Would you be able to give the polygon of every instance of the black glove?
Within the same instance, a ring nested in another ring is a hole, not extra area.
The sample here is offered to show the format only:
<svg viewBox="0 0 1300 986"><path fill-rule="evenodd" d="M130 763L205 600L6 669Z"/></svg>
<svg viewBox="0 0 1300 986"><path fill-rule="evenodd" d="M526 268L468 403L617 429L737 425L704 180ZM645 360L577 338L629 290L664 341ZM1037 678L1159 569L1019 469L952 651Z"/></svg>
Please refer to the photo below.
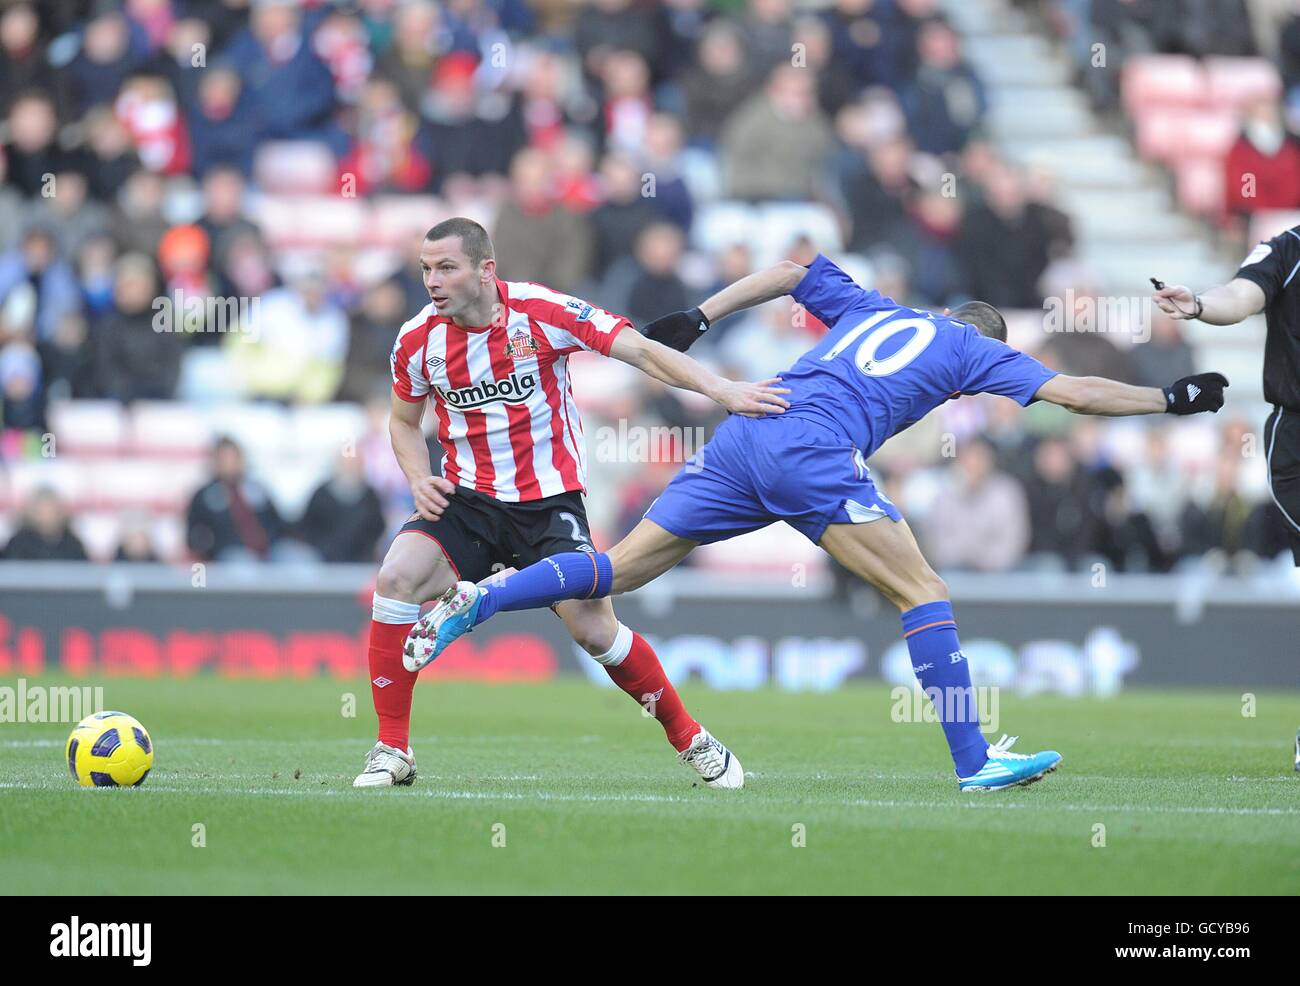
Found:
<svg viewBox="0 0 1300 986"><path fill-rule="evenodd" d="M690 347L709 327L709 322L700 309L696 307L686 311L674 312L656 319L645 326L642 331L644 336L680 352L686 352Z"/></svg>
<svg viewBox="0 0 1300 986"><path fill-rule="evenodd" d="M1169 387L1163 388L1166 399L1166 412L1179 415L1186 415L1208 411L1217 412L1224 404L1223 390L1229 386L1228 379L1221 374L1212 372L1193 375L1182 378Z"/></svg>

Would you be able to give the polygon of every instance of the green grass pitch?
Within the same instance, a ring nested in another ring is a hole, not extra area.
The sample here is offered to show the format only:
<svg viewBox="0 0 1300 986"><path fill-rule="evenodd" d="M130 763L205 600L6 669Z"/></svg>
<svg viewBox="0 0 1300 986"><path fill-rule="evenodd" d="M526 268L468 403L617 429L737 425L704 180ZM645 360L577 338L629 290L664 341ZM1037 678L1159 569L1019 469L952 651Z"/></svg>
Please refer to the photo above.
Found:
<svg viewBox="0 0 1300 986"><path fill-rule="evenodd" d="M1242 696L1233 693L1132 691L1110 700L1002 696L1001 725L1027 750L1055 748L1066 758L1059 771L1029 788L959 796L937 724L892 722L888 688L862 685L827 694L719 693L694 685L682 689L689 708L740 755L750 775L743 792L716 792L692 785L693 773L677 764L658 727L623 695L576 679L531 687L426 683L417 688L412 740L422 775L411 788L355 791L349 786L374 735L366 683L325 680L251 682L202 677L188 680L106 679L104 702L144 721L158 751L153 774L139 790L79 789L62 761L68 725L0 723L0 885L7 894L156 893L590 893L1297 894L1300 886L1300 776L1292 768L1292 740L1300 720L1300 692L1260 693L1254 718L1242 716ZM349 691L356 697L355 718L342 714ZM47 677L28 685L83 683ZM207 846L192 845L200 824Z"/></svg>

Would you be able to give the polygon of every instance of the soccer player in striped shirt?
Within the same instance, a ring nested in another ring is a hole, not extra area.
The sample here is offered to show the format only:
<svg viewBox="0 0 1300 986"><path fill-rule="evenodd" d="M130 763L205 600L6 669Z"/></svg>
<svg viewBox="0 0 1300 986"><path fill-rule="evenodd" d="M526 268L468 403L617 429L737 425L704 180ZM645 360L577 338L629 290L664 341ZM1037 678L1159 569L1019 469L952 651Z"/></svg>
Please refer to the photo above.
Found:
<svg viewBox="0 0 1300 986"><path fill-rule="evenodd" d="M378 739L354 785L362 787L412 783L417 773L408 737L412 692L417 674L403 667L403 646L424 601L438 597L461 580L476 582L560 552L584 552L594 557L583 500L586 484L584 438L567 366L568 355L585 349L626 362L665 383L704 394L731 412L752 417L783 412L786 403L776 380L754 384L723 380L683 353L643 337L627 319L541 285L498 279L491 241L482 226L466 218L452 218L430 229L420 251L420 268L432 303L401 327L392 354L393 391L390 430L394 452L412 488L416 511L394 539L377 576L369 649L372 695L379 723ZM740 762L687 712L649 643L617 620L610 599L567 599L554 607L576 642L603 666L613 681L657 718L680 757L712 787L737 788L744 784ZM443 458L439 474L433 470L420 424L426 403L433 406Z"/></svg>

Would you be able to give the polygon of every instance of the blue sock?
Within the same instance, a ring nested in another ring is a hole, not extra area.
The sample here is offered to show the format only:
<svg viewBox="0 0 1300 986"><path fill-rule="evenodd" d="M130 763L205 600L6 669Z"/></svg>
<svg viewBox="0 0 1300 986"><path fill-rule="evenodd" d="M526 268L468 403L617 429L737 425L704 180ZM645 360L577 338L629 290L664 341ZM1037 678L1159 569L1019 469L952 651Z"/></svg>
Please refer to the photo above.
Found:
<svg viewBox="0 0 1300 986"><path fill-rule="evenodd" d="M481 587L487 591L479 605L475 625L483 622L499 611L544 608L556 602L571 599L601 598L610 595L613 581L612 564L607 553L572 551L550 556L502 579L491 581Z"/></svg>
<svg viewBox="0 0 1300 986"><path fill-rule="evenodd" d="M949 601L935 601L914 607L900 615L914 672L938 714L959 776L967 777L977 772L986 762L987 741L980 732L978 713L967 660L961 649L951 605Z"/></svg>

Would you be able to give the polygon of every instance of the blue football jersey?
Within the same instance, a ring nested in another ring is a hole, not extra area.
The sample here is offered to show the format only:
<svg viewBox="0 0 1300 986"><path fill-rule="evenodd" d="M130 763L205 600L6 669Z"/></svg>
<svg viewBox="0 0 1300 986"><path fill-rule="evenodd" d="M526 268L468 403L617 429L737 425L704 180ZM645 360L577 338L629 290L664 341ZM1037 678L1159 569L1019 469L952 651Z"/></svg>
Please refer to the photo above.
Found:
<svg viewBox="0 0 1300 986"><path fill-rule="evenodd" d="M974 326L932 312L904 307L874 290L864 289L824 255L819 255L790 295L830 329L823 339L779 377L791 391L787 415L821 422L839 430L868 456L890 438L951 398L964 394L990 393L1007 396L1026 406L1043 384L1057 373L1035 359L999 341L981 335Z"/></svg>

